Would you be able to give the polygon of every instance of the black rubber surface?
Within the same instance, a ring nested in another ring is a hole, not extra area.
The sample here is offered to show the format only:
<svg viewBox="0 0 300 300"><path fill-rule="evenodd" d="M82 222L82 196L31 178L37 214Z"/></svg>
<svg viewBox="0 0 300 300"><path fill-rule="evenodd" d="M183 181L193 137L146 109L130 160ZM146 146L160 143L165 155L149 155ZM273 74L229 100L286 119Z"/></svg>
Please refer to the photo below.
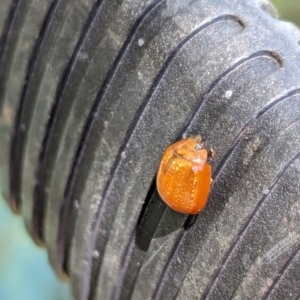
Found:
<svg viewBox="0 0 300 300"><path fill-rule="evenodd" d="M248 0L71 0L2 0L0 16L0 176L2 192L13 210L22 213L29 232L37 243L47 246L50 261L59 276L70 279L75 299L300 299L300 31L291 25L277 20L275 10L266 1ZM163 150L181 137L201 134L207 145L215 150L212 187L207 207L196 218L171 211L161 200L155 188L155 175Z"/></svg>

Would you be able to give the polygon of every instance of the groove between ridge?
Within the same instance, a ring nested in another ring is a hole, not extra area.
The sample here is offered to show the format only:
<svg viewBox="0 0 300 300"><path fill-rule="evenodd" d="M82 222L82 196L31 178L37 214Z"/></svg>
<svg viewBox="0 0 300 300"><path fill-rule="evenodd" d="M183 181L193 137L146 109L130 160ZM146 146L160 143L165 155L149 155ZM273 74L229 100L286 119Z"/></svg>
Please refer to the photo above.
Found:
<svg viewBox="0 0 300 300"><path fill-rule="evenodd" d="M89 134L96 118L97 114L98 108L109 84L122 58L131 42L134 37L134 35L137 30L142 22L147 16L162 0L157 0L147 7L143 13L138 19L131 30L123 46L114 62L112 67L109 72L105 80L96 97L91 109L88 117L78 146L73 164L71 170L64 194L66 199L70 195L75 179L75 175L82 158L85 147L86 142L89 138Z"/></svg>
<svg viewBox="0 0 300 300"><path fill-rule="evenodd" d="M9 170L10 174L10 190L11 198L15 201L17 206L19 206L21 201L20 197L21 191L21 173L20 169L22 160L24 155L24 141L26 138L28 128L20 129L22 128L21 119L24 111L25 99L27 96L28 90L32 77L38 56L47 31L50 24L59 0L54 0L51 4L46 15L35 44L30 58L20 100L15 120L14 129L11 142L10 151L10 166Z"/></svg>
<svg viewBox="0 0 300 300"><path fill-rule="evenodd" d="M0 70L2 69L2 66L5 52L8 51L7 46L8 38L13 26L16 14L17 11L21 0L13 0L6 19L5 22L2 34L0 41ZM4 82L0 82L0 113L2 113L3 104L4 100L4 95L6 87L5 84L6 84L6 80L2 81ZM2 72L0 71L0 74L8 71L6 70L2 70Z"/></svg>
<svg viewBox="0 0 300 300"><path fill-rule="evenodd" d="M283 61L278 54L272 51L266 50L262 50L252 54L247 57L240 60L231 66L214 81L205 93L201 98L197 106L194 111L191 115L186 124L183 128L180 136L182 136L187 129L192 120L197 113L205 98L222 79L232 71L238 67L242 64L248 61L257 57L261 57L266 56L273 59L277 62L280 67L282 67L283 63Z"/></svg>
<svg viewBox="0 0 300 300"><path fill-rule="evenodd" d="M69 216L71 201L70 196L71 198L72 189L76 179L77 171L82 159L84 153L86 141L88 140L90 132L95 120L100 103L101 103L111 79L112 79L118 66L131 43L131 42L134 37L136 32L139 28L141 24L144 20L163 0L156 0L146 8L138 18L131 30L125 41L108 74L102 86L98 92L96 96L88 117L76 152L64 193L64 202L62 206L61 206L59 227L58 234L58 244L63 248L65 248L62 252L64 257L61 259L64 260L67 255L68 249L65 249L66 245L64 240L66 228L66 224L63 224L62 220L67 220Z"/></svg>
<svg viewBox="0 0 300 300"><path fill-rule="evenodd" d="M276 287L280 282L281 279L285 274L289 267L293 262L293 261L296 256L296 255L300 253L300 243L298 246L287 261L279 272L278 275L273 282L269 289L263 297L262 300L267 300L268 298Z"/></svg>
<svg viewBox="0 0 300 300"><path fill-rule="evenodd" d="M103 0L99 0L95 2L87 19L83 27L82 32L74 50L70 59L65 69L57 89L54 104L51 110L49 121L48 121L46 133L43 140L42 145L41 151L39 157L39 162L42 163L46 156L49 145L51 135L53 132L55 121L57 117L58 108L61 103L61 99L69 79L70 75L82 46L83 42L84 42L92 24L95 18L101 7Z"/></svg>
<svg viewBox="0 0 300 300"><path fill-rule="evenodd" d="M261 115L262 115L268 111L273 107L283 101L287 100L291 97L300 94L300 88L293 90L269 103L269 104L264 107L254 116L246 122L246 123L239 132L237 137L233 143L220 163L216 169L214 176L214 178L218 175L222 168L225 163L226 163L227 159L231 154L234 151L235 147L240 141L243 137L248 128L251 123L259 119Z"/></svg>
<svg viewBox="0 0 300 300"><path fill-rule="evenodd" d="M249 216L246 222L242 227L234 241L227 252L224 256L222 260L221 267L217 270L210 283L208 283L208 287L201 297L198 299L205 299L205 298L209 293L211 289L217 280L221 272L224 268L225 263L228 261L232 252L237 245L239 241L243 235L246 231L249 225L265 200L268 196L269 195L263 195L259 201L254 209ZM290 165L297 159L300 157L300 152L299 152L291 158L274 177L274 178L275 179L270 181L272 182L268 188L270 192L272 191L276 184L281 178ZM293 124L298 123L297 121Z"/></svg>
<svg viewBox="0 0 300 300"><path fill-rule="evenodd" d="M62 97L69 79L71 73L79 53L88 33L91 26L98 12L101 7L103 0L98 0L93 6L90 11L89 15L84 25L78 41L73 52L71 57L65 69L57 87L55 98L55 100L51 109L50 116L46 128L39 155L39 159L38 164L36 171L36 181L39 184L34 187L33 195L33 199L34 203L33 207L35 211L33 215L33 228L38 228L40 232L37 232L38 236L41 240L44 240L43 231L43 223L45 207L45 203L46 199L42 195L39 189L43 189L44 179L44 173L47 173L47 169L45 169L45 161L47 161L47 153L49 148L49 144L55 127L55 121L57 117L58 110L61 103ZM36 207L38 202L40 207Z"/></svg>

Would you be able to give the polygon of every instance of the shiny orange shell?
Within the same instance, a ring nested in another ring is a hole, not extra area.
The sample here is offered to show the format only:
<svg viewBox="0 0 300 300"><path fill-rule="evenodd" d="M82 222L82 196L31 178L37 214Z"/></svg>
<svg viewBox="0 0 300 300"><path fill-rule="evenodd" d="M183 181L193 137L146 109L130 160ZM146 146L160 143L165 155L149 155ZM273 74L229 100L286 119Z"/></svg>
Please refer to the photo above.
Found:
<svg viewBox="0 0 300 300"><path fill-rule="evenodd" d="M197 136L181 140L173 144L167 148L161 160L156 179L157 188L161 197L166 204L176 211L186 214L198 214L205 206L209 194L211 181L211 166L207 163L208 151L201 142L201 136Z"/></svg>

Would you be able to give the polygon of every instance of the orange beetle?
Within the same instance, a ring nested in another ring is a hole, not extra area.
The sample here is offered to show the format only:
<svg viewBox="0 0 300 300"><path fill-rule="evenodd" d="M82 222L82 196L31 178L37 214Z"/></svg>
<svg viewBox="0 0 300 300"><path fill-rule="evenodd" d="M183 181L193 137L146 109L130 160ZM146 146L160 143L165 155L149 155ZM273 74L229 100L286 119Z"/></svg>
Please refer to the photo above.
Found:
<svg viewBox="0 0 300 300"><path fill-rule="evenodd" d="M185 138L168 147L164 153L159 167L156 179L157 188L160 195L164 202L173 209L178 212L186 214L198 214L205 206L209 194L211 181L211 167L207 162L208 156L213 156L213 150L207 150L203 144L200 136L193 137Z"/></svg>

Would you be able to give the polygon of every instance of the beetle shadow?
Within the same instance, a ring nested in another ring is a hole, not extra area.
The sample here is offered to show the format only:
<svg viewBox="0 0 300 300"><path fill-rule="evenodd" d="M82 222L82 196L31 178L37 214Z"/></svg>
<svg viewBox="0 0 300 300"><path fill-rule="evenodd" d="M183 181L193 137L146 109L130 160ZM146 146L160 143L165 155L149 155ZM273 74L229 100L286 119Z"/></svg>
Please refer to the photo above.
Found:
<svg viewBox="0 0 300 300"><path fill-rule="evenodd" d="M179 213L171 209L163 202L154 185L151 195L145 203L140 216L136 230L135 237L135 242L137 247L141 250L147 252L148 249L152 240L157 238L166 237L166 238L174 232L177 232L181 230L188 230L195 222L198 216L199 215L188 215Z"/></svg>

